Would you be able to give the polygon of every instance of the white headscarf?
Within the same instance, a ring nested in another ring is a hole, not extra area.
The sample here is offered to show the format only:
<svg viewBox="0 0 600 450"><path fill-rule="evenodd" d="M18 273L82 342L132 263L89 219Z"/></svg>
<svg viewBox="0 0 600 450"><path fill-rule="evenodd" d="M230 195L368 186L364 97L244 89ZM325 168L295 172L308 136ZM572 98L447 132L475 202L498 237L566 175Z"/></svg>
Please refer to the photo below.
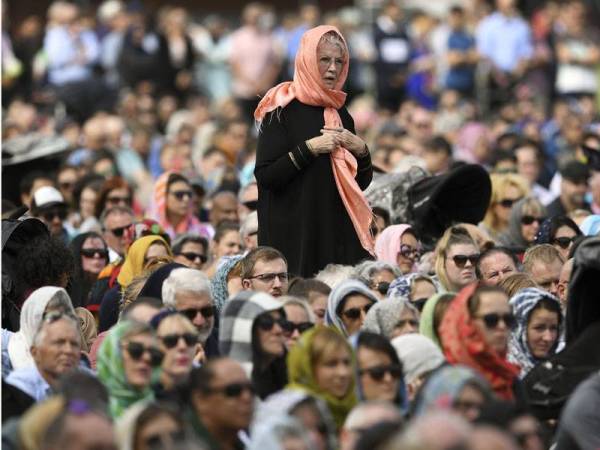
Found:
<svg viewBox="0 0 600 450"><path fill-rule="evenodd" d="M69 311L75 316L75 313L69 296L65 289L58 287L46 286L36 290L25 300L20 316L20 330L16 333L12 335L8 345L8 353L13 370L28 367L34 365L30 350L36 333L42 322L42 319L47 306L52 300L57 300Z"/></svg>

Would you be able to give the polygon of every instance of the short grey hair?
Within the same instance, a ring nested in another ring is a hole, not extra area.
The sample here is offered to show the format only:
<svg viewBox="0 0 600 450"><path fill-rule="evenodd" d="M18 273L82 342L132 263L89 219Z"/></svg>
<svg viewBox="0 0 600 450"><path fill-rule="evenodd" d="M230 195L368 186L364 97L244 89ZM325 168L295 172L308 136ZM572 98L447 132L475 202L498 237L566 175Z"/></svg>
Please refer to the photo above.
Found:
<svg viewBox="0 0 600 450"><path fill-rule="evenodd" d="M212 299L209 278L202 272L198 270L189 268L177 268L172 271L169 276L164 282L162 288L162 292L163 304L168 307L176 308L176 293L182 291L188 291L198 293L206 293Z"/></svg>
<svg viewBox="0 0 600 450"><path fill-rule="evenodd" d="M249 213L243 221L240 227L240 234L243 240L250 234L256 232L258 229L258 222L257 211L252 211L254 212Z"/></svg>
<svg viewBox="0 0 600 450"><path fill-rule="evenodd" d="M365 280L370 281L373 276L382 271L386 270L392 273L396 279L397 278L403 275L397 266L381 261L371 261L367 260L359 264L355 268L355 276Z"/></svg>
<svg viewBox="0 0 600 450"><path fill-rule="evenodd" d="M133 217L135 217L134 211L131 208L122 206L115 206L104 209L102 212L99 219L103 230L105 229L105 222L108 217L113 214L127 214Z"/></svg>
<svg viewBox="0 0 600 450"><path fill-rule="evenodd" d="M39 327L34 335L32 342L32 346L39 346L42 342L46 341L47 329L48 326L59 321L65 320L71 324L74 328L78 339L81 345L80 323L78 318L71 313L63 314L57 320L50 322L46 320L42 320Z"/></svg>
<svg viewBox="0 0 600 450"><path fill-rule="evenodd" d="M325 268L318 272L315 278L319 281L323 282L333 289L340 283L349 279L353 278L354 272L354 267L345 265L337 264L328 264Z"/></svg>
<svg viewBox="0 0 600 450"><path fill-rule="evenodd" d="M336 32L332 30L322 35L317 45L320 45L324 43L329 43L337 46L341 48L343 58L347 58L347 52L346 45L342 37Z"/></svg>

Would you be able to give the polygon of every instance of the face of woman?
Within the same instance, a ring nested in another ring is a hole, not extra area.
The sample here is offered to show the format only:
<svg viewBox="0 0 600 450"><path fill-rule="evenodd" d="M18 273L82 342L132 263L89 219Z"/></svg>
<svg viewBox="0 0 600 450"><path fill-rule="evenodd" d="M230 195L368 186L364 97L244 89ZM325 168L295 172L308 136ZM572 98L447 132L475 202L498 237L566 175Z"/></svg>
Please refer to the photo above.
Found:
<svg viewBox="0 0 600 450"><path fill-rule="evenodd" d="M310 404L305 404L298 407L294 408L292 415L298 419L302 423L315 447L315 450L327 450L327 441L326 426L320 413L314 405Z"/></svg>
<svg viewBox="0 0 600 450"><path fill-rule="evenodd" d="M382 270L372 275L370 282L371 283L370 288L373 293L380 299L383 299L387 293L389 286L394 280L396 278L392 272L388 270Z"/></svg>
<svg viewBox="0 0 600 450"><path fill-rule="evenodd" d="M537 213L533 213L529 211L524 211L523 216L521 223L521 233L523 238L529 243L533 242L540 228L540 226L543 221L541 214ZM528 219L529 217L534 219L530 224Z"/></svg>
<svg viewBox="0 0 600 450"><path fill-rule="evenodd" d="M286 313L286 319L296 325L305 326L309 326L310 322L307 312L302 307L295 304L288 304L283 307ZM299 339L301 334L298 328L295 328L291 335L286 336L286 348L289 350Z"/></svg>
<svg viewBox="0 0 600 450"><path fill-rule="evenodd" d="M578 235L572 228L562 225L564 226L559 227L555 234L554 239L552 244L559 252L563 257L566 262L569 258L569 253L571 248L573 244L573 239ZM568 244L565 248L564 245L568 242Z"/></svg>
<svg viewBox="0 0 600 450"><path fill-rule="evenodd" d="M340 399L347 395L352 383L352 378L351 355L348 349L344 347L340 347L324 354L321 359L316 362L314 369L315 378L316 382L320 388L337 398Z"/></svg>
<svg viewBox="0 0 600 450"><path fill-rule="evenodd" d="M421 305L417 307L421 311L426 300L433 296L436 292L435 286L430 282L426 280L416 280L413 284L410 297L410 301L417 304L414 306Z"/></svg>
<svg viewBox="0 0 600 450"><path fill-rule="evenodd" d="M340 315L342 321L346 329L348 336L351 336L359 330L363 324L367 313L372 305L372 301L362 294L350 294L345 299L345 303Z"/></svg>
<svg viewBox="0 0 600 450"><path fill-rule="evenodd" d="M148 350L150 348L158 350L157 344L155 338L149 334L142 334L129 337L121 343L122 350L122 354L125 377L129 385L134 389L141 390L150 385L152 372L151 356ZM141 356L133 355L129 352L128 347L132 343L137 346L141 346L144 350Z"/></svg>
<svg viewBox="0 0 600 450"><path fill-rule="evenodd" d="M479 255L479 252L476 247L470 244L457 244L452 246L451 246L447 254L445 262L446 274L449 281L453 288L457 291L475 280L475 266L472 261L468 259L465 261L463 257L468 256Z"/></svg>
<svg viewBox="0 0 600 450"><path fill-rule="evenodd" d="M284 355L285 351L285 337L280 322L282 319L282 314L278 311L269 311L256 318L257 328L257 336L259 341L259 345L263 352L272 357L279 357Z"/></svg>
<svg viewBox="0 0 600 450"><path fill-rule="evenodd" d="M175 315L162 320L157 331L160 349L164 354L164 358L162 362L162 370L172 376L177 377L181 377L189 374L192 368L192 362L196 352L197 334L195 328L181 318Z"/></svg>
<svg viewBox="0 0 600 450"><path fill-rule="evenodd" d="M328 297L324 294L317 292L313 291L309 293L309 301L311 305L312 310L315 315L315 322L318 326L324 324L324 319L326 312L327 305L327 301Z"/></svg>
<svg viewBox="0 0 600 450"><path fill-rule="evenodd" d="M169 256L168 252L164 244L158 242L151 244L145 254L144 261L144 267L148 267L154 263L158 260L164 258L168 258Z"/></svg>
<svg viewBox="0 0 600 450"><path fill-rule="evenodd" d="M404 308L396 325L392 333L391 338L394 338L401 335L413 333L418 333L419 321L412 310L407 309L409 308Z"/></svg>
<svg viewBox="0 0 600 450"><path fill-rule="evenodd" d="M238 231L232 230L224 234L220 241L216 245L215 252L216 260L224 256L230 256L235 255L240 253L241 249L241 237Z"/></svg>
<svg viewBox="0 0 600 450"><path fill-rule="evenodd" d="M90 254L94 251L93 256L86 256L82 251L81 258L81 265L84 272L98 275L107 264L107 256L105 244L99 237L89 237L85 239L81 249L86 251L85 253Z"/></svg>
<svg viewBox="0 0 600 450"><path fill-rule="evenodd" d="M318 68L323 84L329 89L334 89L338 81L342 71L344 63L343 53L341 47L338 45L326 41L319 44L317 48L317 54Z"/></svg>
<svg viewBox="0 0 600 450"><path fill-rule="evenodd" d="M80 213L83 219L89 218L94 216L95 210L95 205L97 197L97 193L91 188L87 187L82 190L80 197Z"/></svg>
<svg viewBox="0 0 600 450"><path fill-rule="evenodd" d="M505 228L508 224L510 217L512 205L515 202L521 199L522 195L521 191L516 186L510 185L506 187L503 195L494 206L494 212L496 216L498 222L501 229ZM503 206L502 202L506 202Z"/></svg>
<svg viewBox="0 0 600 450"><path fill-rule="evenodd" d="M181 217L186 216L191 206L192 193L190 185L187 182L179 180L169 185L168 189L166 207L167 205L167 213L173 214Z"/></svg>
<svg viewBox="0 0 600 450"><path fill-rule="evenodd" d="M359 347L357 354L362 392L366 401L386 401L393 402L397 394L398 388L398 378L394 377L395 370L400 369L392 367L392 361L388 355L379 351L364 347Z"/></svg>
<svg viewBox="0 0 600 450"><path fill-rule="evenodd" d="M404 275L411 272L415 263L418 258L418 242L415 236L411 233L406 233L402 234L401 241L401 245L400 250L397 256L397 264Z"/></svg>
<svg viewBox="0 0 600 450"><path fill-rule="evenodd" d="M484 406L485 398L481 391L473 386L466 384L454 403L453 408L454 410L469 422L474 422L479 417L481 409Z"/></svg>
<svg viewBox="0 0 600 450"><path fill-rule="evenodd" d="M498 320L493 328L485 322L484 317L497 318L513 314L508 303L508 298L506 294L498 292L487 292L481 294L479 307L474 318L474 323L483 335L485 342L503 357L506 353L510 329L507 325L504 320Z"/></svg>
<svg viewBox="0 0 600 450"><path fill-rule="evenodd" d="M527 341L530 351L535 358L544 359L548 357L550 351L554 346L558 338L559 324L559 318L557 313L543 308L533 309L530 315L527 327Z"/></svg>
<svg viewBox="0 0 600 450"><path fill-rule="evenodd" d="M175 448L176 441L182 437L183 431L179 423L173 417L168 414L161 414L146 422L141 428L137 430L135 442L135 450L150 450L156 448Z"/></svg>

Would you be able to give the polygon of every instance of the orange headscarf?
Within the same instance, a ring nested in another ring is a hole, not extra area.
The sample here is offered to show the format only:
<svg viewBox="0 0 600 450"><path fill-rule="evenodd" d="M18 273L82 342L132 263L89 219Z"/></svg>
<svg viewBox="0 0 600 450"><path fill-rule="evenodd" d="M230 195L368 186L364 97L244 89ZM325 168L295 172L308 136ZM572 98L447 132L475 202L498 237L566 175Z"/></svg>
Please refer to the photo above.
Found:
<svg viewBox="0 0 600 450"><path fill-rule="evenodd" d="M485 343L484 337L471 318L468 309L468 301L477 288L477 283L472 283L462 289L451 303L446 312L439 328L443 352L449 364L460 364L468 366L476 370L488 380L497 396L504 400L513 400L513 384L520 371L519 367L507 361L505 355L501 355Z"/></svg>
<svg viewBox="0 0 600 450"><path fill-rule="evenodd" d="M254 112L254 117L260 123L266 114L280 107L284 107L295 98L305 104L324 107L324 122L327 127L343 127L342 122L337 110L344 105L346 98L346 93L340 90L345 82L348 73L349 63L349 53L346 43L338 29L333 26L322 25L306 31L302 37L295 61L295 69L293 81L281 83L268 91L263 98ZM350 151L340 146L331 153L331 162L336 185L341 198L351 219L362 246L374 256L374 240L370 230L372 211L363 193L355 179L357 172L357 161ZM318 69L317 52L317 47L322 36L331 31L337 33L343 42L345 56L343 68L336 85L333 90L325 87Z"/></svg>

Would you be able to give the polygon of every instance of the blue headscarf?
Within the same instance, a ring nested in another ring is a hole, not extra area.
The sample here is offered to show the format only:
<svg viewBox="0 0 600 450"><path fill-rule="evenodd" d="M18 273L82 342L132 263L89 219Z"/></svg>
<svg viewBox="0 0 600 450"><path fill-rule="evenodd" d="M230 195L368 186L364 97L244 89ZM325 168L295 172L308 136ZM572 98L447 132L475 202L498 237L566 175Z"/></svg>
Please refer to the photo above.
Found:
<svg viewBox="0 0 600 450"><path fill-rule="evenodd" d="M243 255L236 255L232 256L225 256L220 259L216 272L211 282L211 292L215 306L220 313L229 297L229 294L227 288L227 276L232 269L243 257Z"/></svg>

